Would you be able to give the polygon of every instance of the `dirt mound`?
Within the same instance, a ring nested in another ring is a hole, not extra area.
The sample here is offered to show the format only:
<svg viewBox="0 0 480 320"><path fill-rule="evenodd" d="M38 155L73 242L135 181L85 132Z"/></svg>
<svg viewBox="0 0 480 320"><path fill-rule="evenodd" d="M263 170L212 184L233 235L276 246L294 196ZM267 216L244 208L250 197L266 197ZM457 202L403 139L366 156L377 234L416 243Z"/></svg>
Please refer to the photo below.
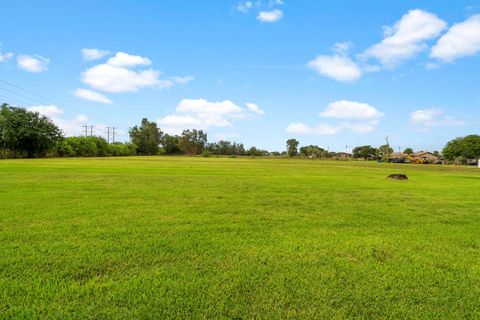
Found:
<svg viewBox="0 0 480 320"><path fill-rule="evenodd" d="M388 178L399 180L408 180L408 179L407 175L403 174L392 174L387 177Z"/></svg>

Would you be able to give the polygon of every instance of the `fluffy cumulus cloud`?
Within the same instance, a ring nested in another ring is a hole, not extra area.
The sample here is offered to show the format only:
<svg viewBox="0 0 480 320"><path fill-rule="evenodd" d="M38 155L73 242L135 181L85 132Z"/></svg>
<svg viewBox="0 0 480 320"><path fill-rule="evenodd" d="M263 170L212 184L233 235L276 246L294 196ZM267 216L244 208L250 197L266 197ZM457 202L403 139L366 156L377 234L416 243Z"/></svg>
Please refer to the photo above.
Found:
<svg viewBox="0 0 480 320"><path fill-rule="evenodd" d="M32 106L27 109L31 111L37 112L51 119L67 136L71 136L80 135L83 133L82 126L88 124L89 119L86 115L80 114L76 115L74 118L66 119L64 116L64 111L56 106L54 105L41 105L37 106Z"/></svg>
<svg viewBox="0 0 480 320"><path fill-rule="evenodd" d="M110 99L103 95L97 92L91 90L78 88L80 89L75 90L74 95L79 98L91 101L107 104L111 104L112 102Z"/></svg>
<svg viewBox="0 0 480 320"><path fill-rule="evenodd" d="M361 70L356 63L346 56L335 55L331 56L325 55L319 55L318 57L308 63L308 67L315 71L320 75L342 82L347 82L354 81L360 78L362 74Z"/></svg>
<svg viewBox="0 0 480 320"><path fill-rule="evenodd" d="M95 60L100 59L110 54L111 53L107 50L103 50L94 48L84 48L80 50L84 60Z"/></svg>
<svg viewBox="0 0 480 320"><path fill-rule="evenodd" d="M313 59L307 65L309 68L315 71L320 75L342 82L349 82L354 81L360 78L362 74L361 68L347 56L348 51L351 47L351 43L347 42L340 42L335 44L334 48L335 54L333 55L320 55Z"/></svg>
<svg viewBox="0 0 480 320"><path fill-rule="evenodd" d="M272 23L277 21L281 19L283 17L283 13L282 10L276 9L272 9L274 10L266 11L260 11L257 16L257 19L262 22Z"/></svg>
<svg viewBox="0 0 480 320"><path fill-rule="evenodd" d="M166 132L173 133L179 133L184 129L192 128L201 129L208 129L214 127L224 128L233 126L232 121L248 118L252 113L257 114L263 114L263 111L257 105L254 112L251 108L255 104L249 103L244 109L230 100L226 100L218 102L212 102L205 99L184 99L177 105L175 113L166 116L162 118L158 119L158 123Z"/></svg>
<svg viewBox="0 0 480 320"><path fill-rule="evenodd" d="M441 37L431 51L430 57L444 61L450 62L462 57L474 55L480 51L480 15L475 15L463 22L453 25L448 31L448 32Z"/></svg>
<svg viewBox="0 0 480 320"><path fill-rule="evenodd" d="M365 51L361 56L365 58L376 58L386 67L393 67L399 63L414 56L428 47L426 43L427 41L438 37L447 26L446 22L437 17L436 15L419 9L411 10L400 19L394 26L384 27L384 39L379 43L374 45Z"/></svg>
<svg viewBox="0 0 480 320"><path fill-rule="evenodd" d="M323 118L335 119L337 123L333 125L327 124L319 124L315 126L310 126L300 122L292 123L286 127L286 132L291 133L305 135L305 134L320 135L332 135L346 129L352 132L361 134L370 132L375 130L384 114L376 109L376 108L366 103L344 100L339 100L331 103L318 115Z"/></svg>
<svg viewBox="0 0 480 320"><path fill-rule="evenodd" d="M421 109L410 113L410 124L418 126L421 128L431 128L441 126L460 126L466 123L465 122L449 115L445 115L445 111L435 108L431 108L427 109Z"/></svg>
<svg viewBox="0 0 480 320"><path fill-rule="evenodd" d="M375 108L369 104L353 101L345 100L341 100L330 103L324 111L318 114L322 117L326 117L340 119L367 120L375 120L380 118L384 115Z"/></svg>
<svg viewBox="0 0 480 320"><path fill-rule="evenodd" d="M90 86L94 89L105 92L113 93L136 92L143 88L153 87L163 89L172 87L178 84L186 84L194 79L190 76L184 77L160 78L161 72L151 68L145 69L143 68L152 64L151 59L137 55L133 55L122 52L117 52L114 56L109 58L106 63L99 64L85 70L81 75L82 81Z"/></svg>
<svg viewBox="0 0 480 320"><path fill-rule="evenodd" d="M150 59L137 55L131 55L127 53L121 52L117 52L115 56L110 58L107 62L108 65L115 67L131 67L149 65L152 63Z"/></svg>
<svg viewBox="0 0 480 320"><path fill-rule="evenodd" d="M19 68L25 71L32 73L37 73L45 71L48 69L49 59L46 58L39 55L29 56L31 55L19 55L17 58L17 64Z"/></svg>
<svg viewBox="0 0 480 320"><path fill-rule="evenodd" d="M88 69L82 73L82 81L95 89L111 93L136 92L145 87L153 87L161 84L159 77L161 75L158 71L151 69L139 71L129 69L121 67L117 67L106 64L100 64Z"/></svg>

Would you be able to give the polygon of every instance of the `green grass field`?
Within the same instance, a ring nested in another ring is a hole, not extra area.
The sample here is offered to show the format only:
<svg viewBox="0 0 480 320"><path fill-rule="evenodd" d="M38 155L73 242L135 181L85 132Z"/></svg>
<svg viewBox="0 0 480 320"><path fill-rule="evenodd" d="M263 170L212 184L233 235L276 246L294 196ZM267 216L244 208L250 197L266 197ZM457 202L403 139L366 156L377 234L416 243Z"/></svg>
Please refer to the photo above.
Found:
<svg viewBox="0 0 480 320"><path fill-rule="evenodd" d="M11 160L0 161L0 318L98 319L141 318L161 319L178 318L274 319L325 318L416 318L421 319L480 318L480 169L467 167L399 165L356 162L236 158L133 157L123 158ZM407 173L411 180L401 182L384 178L390 173Z"/></svg>

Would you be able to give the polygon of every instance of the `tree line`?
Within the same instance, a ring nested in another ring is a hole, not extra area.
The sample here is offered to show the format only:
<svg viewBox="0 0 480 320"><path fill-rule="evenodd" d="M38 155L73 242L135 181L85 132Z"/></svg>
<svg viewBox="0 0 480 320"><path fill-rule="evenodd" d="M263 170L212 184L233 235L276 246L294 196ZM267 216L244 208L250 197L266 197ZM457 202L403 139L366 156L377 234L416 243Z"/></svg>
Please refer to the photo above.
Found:
<svg viewBox="0 0 480 320"><path fill-rule="evenodd" d="M183 155L192 156L201 154L205 156L216 155L245 156L262 156L269 155L268 151L253 147L246 149L243 144L229 141L223 141L208 143L207 138L207 133L202 130L192 129L184 130L180 135L171 135L163 132L156 123L144 118L139 125L133 127L129 130L130 142L120 142L110 143L102 137L92 136L65 137L63 132L47 117L26 109L2 104L0 108L0 158L28 158L52 156L69 157L121 156L144 155Z"/></svg>
<svg viewBox="0 0 480 320"><path fill-rule="evenodd" d="M355 159L383 161L387 162L390 156L394 151L389 145L385 144L377 148L370 145L365 145L354 147L351 154L330 152L321 147L314 145L303 146L299 148L299 141L295 139L288 139L286 143L287 154L291 157L300 156L311 158L337 158L341 155ZM440 159L460 164L467 163L471 160L476 160L480 159L480 135L468 135L468 136L456 138L448 142L441 152L434 151L431 153ZM413 155L415 151L411 148L405 148L403 153L407 155Z"/></svg>
<svg viewBox="0 0 480 320"><path fill-rule="evenodd" d="M156 123L144 118L139 125L133 127L129 130L130 142L120 142L110 143L102 137L92 136L65 137L63 132L48 118L32 111L3 104L0 108L0 158L37 157L55 156L64 157L128 156L137 155L183 155L192 156L199 155L208 156L215 155L238 156L279 156L340 159L353 158L368 160L388 160L388 155L392 154L393 150L389 145L383 145L377 148L367 145L355 147L351 155L342 152L336 153L315 145L300 146L300 142L295 139L286 140L286 151L280 152L271 152L254 147L247 148L241 143L232 142L223 140L208 144L207 133L202 130L192 129L184 130L180 135L173 135L163 132ZM434 154L447 160L462 163L469 159L480 159L480 135L470 135L454 139L448 142L442 152L435 151ZM412 148L406 148L403 153L413 154Z"/></svg>

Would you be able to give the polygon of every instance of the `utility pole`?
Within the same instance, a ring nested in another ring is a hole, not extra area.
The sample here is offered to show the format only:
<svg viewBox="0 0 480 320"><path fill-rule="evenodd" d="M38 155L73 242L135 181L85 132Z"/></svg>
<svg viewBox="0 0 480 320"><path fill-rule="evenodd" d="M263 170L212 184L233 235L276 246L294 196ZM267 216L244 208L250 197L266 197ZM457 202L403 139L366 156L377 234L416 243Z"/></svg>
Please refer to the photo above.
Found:
<svg viewBox="0 0 480 320"><path fill-rule="evenodd" d="M82 125L82 128L86 129L85 130L85 137L87 137L87 130L88 126L86 125Z"/></svg>
<svg viewBox="0 0 480 320"><path fill-rule="evenodd" d="M93 136L93 127L95 126L91 125L90 126L90 136Z"/></svg>
<svg viewBox="0 0 480 320"><path fill-rule="evenodd" d="M390 147L389 142L389 137L387 136L386 135L385 139L387 147L386 154L386 162L388 162L389 156L389 151Z"/></svg>
<svg viewBox="0 0 480 320"><path fill-rule="evenodd" d="M107 130L107 142L110 143L110 128L108 125Z"/></svg>
<svg viewBox="0 0 480 320"><path fill-rule="evenodd" d="M112 128L112 143L115 143L115 129L117 128L113 127Z"/></svg>

